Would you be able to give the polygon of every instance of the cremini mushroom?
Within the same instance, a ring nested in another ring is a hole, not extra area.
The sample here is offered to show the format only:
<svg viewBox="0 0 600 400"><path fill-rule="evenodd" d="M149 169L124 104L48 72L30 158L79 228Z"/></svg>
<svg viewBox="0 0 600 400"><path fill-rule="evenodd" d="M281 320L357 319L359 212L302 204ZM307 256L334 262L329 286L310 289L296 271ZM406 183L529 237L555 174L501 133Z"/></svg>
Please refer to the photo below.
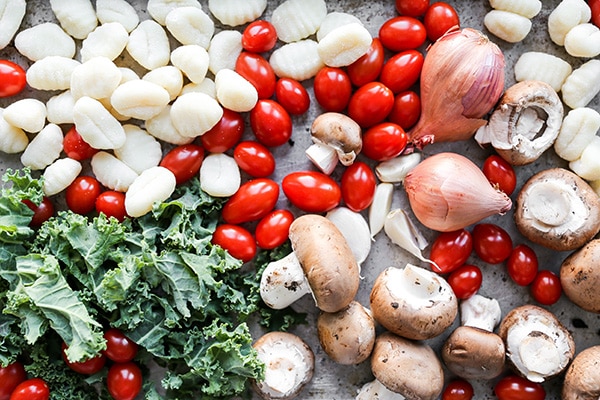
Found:
<svg viewBox="0 0 600 400"><path fill-rule="evenodd" d="M496 150L499 155L512 165L525 165L534 161L553 144L559 133L564 112L563 105L556 91L547 83L535 80L526 80L515 84L507 89L489 119L488 124L479 129L475 135L476 141L482 145L490 143Z"/></svg>
<svg viewBox="0 0 600 400"><path fill-rule="evenodd" d="M393 392L386 387L381 382L376 379L371 381L364 384L359 390L354 400L405 400L404 396L398 393Z"/></svg>
<svg viewBox="0 0 600 400"><path fill-rule="evenodd" d="M575 304L581 308L589 312L600 313L600 280L600 271L597 270L600 265L600 239L593 239L582 247L571 254L563 261L560 270L560 279L564 294Z"/></svg>
<svg viewBox="0 0 600 400"><path fill-rule="evenodd" d="M566 372L562 392L562 400L598 400L600 397L600 345L596 345L591 347L586 348L576 355Z"/></svg>
<svg viewBox="0 0 600 400"><path fill-rule="evenodd" d="M552 312L538 306L526 304L513 309L501 321L498 332L504 341L507 353L508 364L519 374L533 382L541 383L559 374L567 368L575 353L575 344L571 334Z"/></svg>
<svg viewBox="0 0 600 400"><path fill-rule="evenodd" d="M252 385L257 394L264 399L292 399L298 396L306 384L312 380L315 363L313 351L301 338L291 333L274 331L264 334L252 345L257 352L258 359L265 364L265 370L264 379L259 381L253 381Z"/></svg>
<svg viewBox="0 0 600 400"><path fill-rule="evenodd" d="M572 172L562 168L551 168L537 173L524 184L517 198L517 205L514 217L517 228L524 236L533 242L557 251L568 251L576 249L582 246L594 237L600 230L600 199L589 184Z"/></svg>

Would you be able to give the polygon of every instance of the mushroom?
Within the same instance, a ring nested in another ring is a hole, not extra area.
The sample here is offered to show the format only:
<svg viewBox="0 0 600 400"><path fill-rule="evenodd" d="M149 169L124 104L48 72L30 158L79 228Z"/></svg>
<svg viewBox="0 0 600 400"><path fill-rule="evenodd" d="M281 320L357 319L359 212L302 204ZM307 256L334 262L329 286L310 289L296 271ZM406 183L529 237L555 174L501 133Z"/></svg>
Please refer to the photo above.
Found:
<svg viewBox="0 0 600 400"><path fill-rule="evenodd" d="M335 313L329 313L321 312L317 320L317 331L320 344L324 351L331 359L340 364L347 365L355 365L361 363L369 357L372 351L374 344L376 335L375 328L375 323L370 311L358 302L352 301L349 306L342 310Z"/></svg>
<svg viewBox="0 0 600 400"><path fill-rule="evenodd" d="M404 268L389 267L379 274L374 283L370 296L370 306L375 320L388 330L396 334L409 339L420 340L430 339L439 335L453 323L458 312L457 298L447 281L434 272L407 263Z"/></svg>
<svg viewBox="0 0 600 400"><path fill-rule="evenodd" d="M600 198L585 181L572 172L562 168L552 168L537 173L524 184L517 198L517 205L514 217L517 228L524 236L533 242L557 251L567 251L577 249L593 238L600 230Z"/></svg>
<svg viewBox="0 0 600 400"><path fill-rule="evenodd" d="M442 359L451 372L465 379L492 379L500 375L503 371L505 363L505 347L502 338L493 332L493 328L500 321L501 313L498 301L494 299L489 299L477 294L461 302L461 319L462 325L455 329L445 342L442 348Z"/></svg>
<svg viewBox="0 0 600 400"><path fill-rule="evenodd" d="M354 400L405 400L404 396L398 393L393 392L384 386L381 382L376 379L371 381L364 384L358 392Z"/></svg>
<svg viewBox="0 0 600 400"><path fill-rule="evenodd" d="M567 370L564 381L562 392L562 400L596 400L600 398L600 345L596 345L583 350L576 356Z"/></svg>
<svg viewBox="0 0 600 400"><path fill-rule="evenodd" d="M507 352L508 364L518 373L532 382L541 383L561 373L569 364L575 354L575 344L571 334L552 312L535 305L524 305L513 309L506 315L500 324L499 334L504 341Z"/></svg>
<svg viewBox="0 0 600 400"><path fill-rule="evenodd" d="M475 135L475 140L482 145L489 143L494 147L499 155L512 165L525 165L534 161L553 144L559 133L564 112L563 105L557 93L548 83L534 80L526 80L517 83L507 89L489 119L488 124L479 129Z"/></svg>
<svg viewBox="0 0 600 400"><path fill-rule="evenodd" d="M600 286L600 274L598 270L600 263L600 239L593 239L582 247L568 256L563 262L560 269L560 279L564 294L575 304L581 308L589 312L600 313L600 292L598 289Z"/></svg>
<svg viewBox="0 0 600 400"><path fill-rule="evenodd" d="M291 333L274 331L266 333L255 342L253 346L257 353L258 359L265 364L265 370L264 379L252 381L252 385L257 394L264 399L294 399L312 378L315 364L314 354L310 347L299 337Z"/></svg>
<svg viewBox="0 0 600 400"><path fill-rule="evenodd" d="M414 341L397 336L390 332L384 332L376 338L375 345L371 358L371 370L376 379L392 392L399 393L408 400L436 400L443 390L444 376L442 364L431 347L427 343Z"/></svg>
<svg viewBox="0 0 600 400"><path fill-rule="evenodd" d="M289 229L289 236L293 252L284 258L269 264L261 276L260 293L263 300L269 307L276 309L285 308L306 294L311 293L319 309L326 312L337 312L348 306L357 294L360 280L358 264L345 238L333 222L323 216L315 214L304 214L293 221Z"/></svg>
<svg viewBox="0 0 600 400"><path fill-rule="evenodd" d="M362 132L360 126L353 120L349 117L343 114L335 112L325 112L317 117L313 122L311 128L311 132L313 144L305 151L307 156L324 174L331 174L339 161L345 166L351 165L362 149Z"/></svg>

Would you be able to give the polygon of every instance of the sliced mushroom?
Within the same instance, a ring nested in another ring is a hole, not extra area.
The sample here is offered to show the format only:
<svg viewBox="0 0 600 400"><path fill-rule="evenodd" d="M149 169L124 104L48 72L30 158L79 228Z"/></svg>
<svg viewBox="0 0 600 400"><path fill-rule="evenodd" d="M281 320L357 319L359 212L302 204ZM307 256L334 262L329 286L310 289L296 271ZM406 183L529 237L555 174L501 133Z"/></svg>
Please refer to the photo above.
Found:
<svg viewBox="0 0 600 400"><path fill-rule="evenodd" d="M600 264L600 239L594 239L589 242L568 256L563 262L560 269L560 275L561 285L566 296L576 305L589 312L600 313L600 277L600 271L597 269Z"/></svg>
<svg viewBox="0 0 600 400"><path fill-rule="evenodd" d="M561 168L552 168L538 173L529 179L522 188L517 198L517 205L515 213L515 222L518 229L523 235L533 242L558 251L569 251L579 248L594 237L600 230L600 198L586 182L572 172Z"/></svg>
<svg viewBox="0 0 600 400"><path fill-rule="evenodd" d="M560 98L551 85L541 81L527 80L515 84L507 89L496 108L490 117L488 124L478 130L475 136L476 141L483 145L490 143L495 148L499 155L512 165L525 165L534 161L553 144L557 137L561 126L564 110Z"/></svg>
<svg viewBox="0 0 600 400"><path fill-rule="evenodd" d="M596 345L583 350L576 356L566 372L562 393L562 400L596 400L600 398L600 345Z"/></svg>

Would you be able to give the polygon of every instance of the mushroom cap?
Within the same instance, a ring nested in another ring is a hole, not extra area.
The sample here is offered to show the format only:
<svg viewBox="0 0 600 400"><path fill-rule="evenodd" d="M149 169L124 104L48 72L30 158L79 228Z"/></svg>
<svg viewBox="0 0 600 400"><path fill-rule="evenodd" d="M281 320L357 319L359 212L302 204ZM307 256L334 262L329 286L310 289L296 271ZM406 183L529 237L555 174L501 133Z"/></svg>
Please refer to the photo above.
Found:
<svg viewBox="0 0 600 400"><path fill-rule="evenodd" d="M530 178L523 186L518 196L514 217L517 228L527 239L553 250L566 251L577 249L593 238L600 230L600 198L593 190L588 183L572 172L562 168L551 168L537 173Z"/></svg>
<svg viewBox="0 0 600 400"><path fill-rule="evenodd" d="M600 313L600 292L598 289L600 286L600 271L597 270L600 265L600 239L593 239L582 247L571 254L563 261L560 270L560 279L564 294L575 304L588 312Z"/></svg>
<svg viewBox="0 0 600 400"><path fill-rule="evenodd" d="M442 364L433 350L427 343L414 341L397 336L390 332L384 332L377 337L371 358L371 369L376 379L393 392L401 394L408 400L435 400L442 393L444 382L444 376Z"/></svg>
<svg viewBox="0 0 600 400"><path fill-rule="evenodd" d="M450 371L459 376L465 379L492 379L500 375L503 371L505 363L505 348L503 340L497 334L479 328L467 326L459 326L447 339L442 348L442 359Z"/></svg>
<svg viewBox="0 0 600 400"><path fill-rule="evenodd" d="M597 400L600 396L600 345L596 345L583 350L576 356L567 370L564 381L562 392L562 400Z"/></svg>
<svg viewBox="0 0 600 400"><path fill-rule="evenodd" d="M312 139L315 143L319 143L327 145L335 149L342 164L347 166L351 164L362 149L362 132L360 126L352 119L345 114L334 112L326 112L319 115L313 122L311 128Z"/></svg>
<svg viewBox="0 0 600 400"><path fill-rule="evenodd" d="M322 312L317 319L317 329L319 341L325 353L337 363L345 365L353 365L361 363L369 357L372 351L376 336L374 319L369 311L358 302L352 301L348 307L335 313L328 313Z"/></svg>
<svg viewBox="0 0 600 400"><path fill-rule="evenodd" d="M360 278L358 264L348 244L343 235L333 222L323 216L315 214L304 214L294 220L289 229L289 237L292 248L302 266L318 308L326 312L337 312L349 305L358 292Z"/></svg>

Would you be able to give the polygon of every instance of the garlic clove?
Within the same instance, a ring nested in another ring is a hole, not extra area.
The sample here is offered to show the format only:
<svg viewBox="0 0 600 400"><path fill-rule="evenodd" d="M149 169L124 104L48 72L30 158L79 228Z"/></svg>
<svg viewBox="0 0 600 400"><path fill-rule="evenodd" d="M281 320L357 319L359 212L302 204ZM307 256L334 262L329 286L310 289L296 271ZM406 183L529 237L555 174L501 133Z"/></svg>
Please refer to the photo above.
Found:
<svg viewBox="0 0 600 400"><path fill-rule="evenodd" d="M377 185L375 192L374 197L369 209L369 225L372 238L383 229L387 215L390 212L392 203L392 197L394 190L393 184L384 182Z"/></svg>
<svg viewBox="0 0 600 400"><path fill-rule="evenodd" d="M415 152L405 155L401 155L392 159L384 161L378 164L375 169L376 174L380 181L392 183L399 183L403 182L408 172L421 162L422 158L421 153L417 152Z"/></svg>
<svg viewBox="0 0 600 400"><path fill-rule="evenodd" d="M421 250L427 248L428 242L415 225L409 218L406 212L401 209L396 209L389 212L384 223L384 229L387 236L391 239L393 243L399 246L413 255L422 261L434 263L422 256Z"/></svg>
<svg viewBox="0 0 600 400"><path fill-rule="evenodd" d="M371 249L372 240L369 227L367 222L361 214L353 211L345 207L338 207L326 213L326 217L335 224L347 241L359 265L365 261Z"/></svg>

